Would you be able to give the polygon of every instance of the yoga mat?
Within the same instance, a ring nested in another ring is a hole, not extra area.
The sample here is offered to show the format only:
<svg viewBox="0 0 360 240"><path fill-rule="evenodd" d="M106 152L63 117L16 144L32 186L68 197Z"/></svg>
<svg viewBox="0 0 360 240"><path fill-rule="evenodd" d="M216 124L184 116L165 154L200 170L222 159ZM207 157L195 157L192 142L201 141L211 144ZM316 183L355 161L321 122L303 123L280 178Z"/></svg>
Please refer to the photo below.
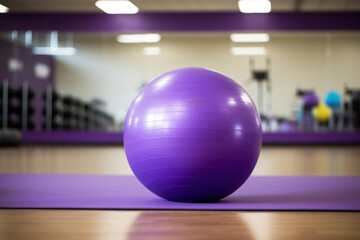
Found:
<svg viewBox="0 0 360 240"><path fill-rule="evenodd" d="M223 200L213 203L183 203L166 201L151 193L138 182L134 176L96 175L60 175L38 174L0 174L0 208L40 208L63 209L120 209L153 210L157 209L166 210L299 210L360 211L360 176L253 176L237 191Z"/></svg>

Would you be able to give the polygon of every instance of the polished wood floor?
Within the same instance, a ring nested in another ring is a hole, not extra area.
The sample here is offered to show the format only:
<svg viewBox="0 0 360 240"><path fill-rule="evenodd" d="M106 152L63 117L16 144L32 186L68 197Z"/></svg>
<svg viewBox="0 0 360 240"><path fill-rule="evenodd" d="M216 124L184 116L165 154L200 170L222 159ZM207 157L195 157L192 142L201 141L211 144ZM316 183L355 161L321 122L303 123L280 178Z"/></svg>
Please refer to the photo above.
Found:
<svg viewBox="0 0 360 240"><path fill-rule="evenodd" d="M0 148L0 173L62 173L85 174L121 174L128 175L132 173L126 159L124 148L115 146L26 146L19 148ZM360 146L333 146L329 147L325 146L286 146L281 147L265 146L262 150L258 163L253 173L255 175L360 175Z"/></svg>
<svg viewBox="0 0 360 240"><path fill-rule="evenodd" d="M0 240L34 239L38 240L77 239L97 240L146 239L260 239L360 239L360 213L356 212L276 212L216 211L138 211L62 210L20 210L0 209ZM131 174L123 148L114 146L110 147L98 146L94 147L36 146L28 146L19 148L0 148L0 173L62 173L91 174ZM360 150L359 146L333 147L320 146L312 147L264 147L254 174L263 175L360 175Z"/></svg>
<svg viewBox="0 0 360 240"><path fill-rule="evenodd" d="M170 239L189 240L196 239L213 240L257 240L284 239L288 240L321 239L331 240L336 239L360 239L360 214L349 212L334 213L330 212L253 212L180 211L176 212L168 211L113 211L81 210L0 210L0 239L5 240L31 239L42 240L76 240L80 239L93 240L136 240L140 239L155 240L166 240Z"/></svg>

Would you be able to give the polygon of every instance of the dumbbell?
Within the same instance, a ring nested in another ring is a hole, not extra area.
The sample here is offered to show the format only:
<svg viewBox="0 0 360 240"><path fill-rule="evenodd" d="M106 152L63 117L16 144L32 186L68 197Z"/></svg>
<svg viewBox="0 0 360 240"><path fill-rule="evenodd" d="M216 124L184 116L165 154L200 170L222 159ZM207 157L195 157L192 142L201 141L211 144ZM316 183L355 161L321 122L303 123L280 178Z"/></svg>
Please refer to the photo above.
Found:
<svg viewBox="0 0 360 240"><path fill-rule="evenodd" d="M8 86L8 97L9 99L14 98L16 98L21 100L23 96L23 89L22 87L18 88L17 89L12 87L13 86ZM29 88L28 89L28 94L27 92L28 100L32 100L34 98L35 94L33 89ZM1 95L2 97L2 92L3 92L2 88L2 84L0 88Z"/></svg>
<svg viewBox="0 0 360 240"><path fill-rule="evenodd" d="M10 104L12 103L8 104L7 109L8 114L13 113L21 113L21 106L12 104ZM0 104L0 111L1 115L3 111L3 106L4 105Z"/></svg>
<svg viewBox="0 0 360 240"><path fill-rule="evenodd" d="M19 91L19 90L12 87L13 86L8 85L8 99L12 99L11 98L19 96L20 93L21 95L21 91ZM3 93L3 84L1 84L0 87L0 96L2 99Z"/></svg>
<svg viewBox="0 0 360 240"><path fill-rule="evenodd" d="M30 88L28 88L27 97L27 98L29 101L33 99L35 95L34 91ZM15 97L21 100L22 100L23 96L23 90L24 89L20 88L16 91Z"/></svg>
<svg viewBox="0 0 360 240"><path fill-rule="evenodd" d="M64 122L63 123L64 129L73 130L77 129L78 127L78 123L76 119L70 118L72 119L64 119Z"/></svg>
<svg viewBox="0 0 360 240"><path fill-rule="evenodd" d="M8 121L8 127L11 128L21 129L22 127L22 122L20 120L16 120L10 119ZM27 129L34 129L35 127L34 121L30 119L28 120L27 121ZM0 124L2 124L2 121L0 121Z"/></svg>
<svg viewBox="0 0 360 240"><path fill-rule="evenodd" d="M63 111L63 109L61 105L56 104L56 102L55 102L52 107L51 114L52 112L52 116L57 115L62 115ZM46 108L45 106L42 110L43 117L44 116L46 116Z"/></svg>
<svg viewBox="0 0 360 240"><path fill-rule="evenodd" d="M51 91L52 101L54 102L60 99L61 99L61 97L59 93L55 90L54 89ZM45 102L46 101L47 93L46 91L45 91L42 96L42 98Z"/></svg>
<svg viewBox="0 0 360 240"><path fill-rule="evenodd" d="M9 105L8 106L8 114L15 113L21 115L22 115L22 109L20 105L15 105L11 104ZM31 115L33 115L35 111L34 107L31 105L29 105L28 108L28 116ZM2 114L3 109L2 105L0 105L0 110Z"/></svg>
<svg viewBox="0 0 360 240"><path fill-rule="evenodd" d="M8 114L15 113L21 115L22 115L22 109L21 105L15 105L11 103L8 106ZM27 111L27 115L30 116L34 114L35 110L33 106L29 104L28 107ZM2 105L0 105L0 110L2 113Z"/></svg>
<svg viewBox="0 0 360 240"><path fill-rule="evenodd" d="M52 130L58 130L63 129L63 125L61 124L55 123L57 122L52 122ZM42 125L43 130L44 129L46 129L46 125L44 122Z"/></svg>
<svg viewBox="0 0 360 240"><path fill-rule="evenodd" d="M72 105L74 101L74 99L70 96L64 96L62 99L63 104L67 106Z"/></svg>

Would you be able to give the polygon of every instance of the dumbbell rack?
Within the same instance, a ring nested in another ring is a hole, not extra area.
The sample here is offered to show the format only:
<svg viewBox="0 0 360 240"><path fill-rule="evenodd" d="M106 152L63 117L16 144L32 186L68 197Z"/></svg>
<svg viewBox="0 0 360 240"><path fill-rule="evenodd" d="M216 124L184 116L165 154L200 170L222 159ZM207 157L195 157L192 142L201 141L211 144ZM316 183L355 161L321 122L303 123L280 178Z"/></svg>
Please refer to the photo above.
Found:
<svg viewBox="0 0 360 240"><path fill-rule="evenodd" d="M263 129L263 131L271 131L270 123L271 117L271 107L272 91L270 73L271 65L271 61L268 57L266 60L266 65L265 69L255 69L255 62L253 58L250 58L250 69L251 79L257 83L257 105L258 111L260 115ZM265 93L265 100L266 104L264 110L264 85L266 90Z"/></svg>
<svg viewBox="0 0 360 240"><path fill-rule="evenodd" d="M20 130L8 128L9 113L8 109L9 99L9 85L7 81L5 80L2 84L1 100L1 104L2 108L1 117L2 123L0 129L0 146L5 145L17 145L21 143L22 137Z"/></svg>
<svg viewBox="0 0 360 240"><path fill-rule="evenodd" d="M331 116L329 120L328 127L330 131L337 131L342 132L344 129L344 108L342 104L341 106L332 108L332 112Z"/></svg>
<svg viewBox="0 0 360 240"><path fill-rule="evenodd" d="M43 129L47 131L58 130L62 130L63 128L63 106L61 101L61 97L55 92L52 86L47 86L44 95L44 105L43 112L44 120Z"/></svg>
<svg viewBox="0 0 360 240"><path fill-rule="evenodd" d="M94 102L90 103L83 102L70 96L62 96L54 90L53 86L48 86L45 91L44 96L43 94L44 104L43 112L44 120L43 129L47 131L59 130L86 131L106 131L110 130L110 127L113 122L113 118L100 109L98 105Z"/></svg>
<svg viewBox="0 0 360 240"><path fill-rule="evenodd" d="M2 103L1 101L2 113L1 112L2 117L1 120L2 124L2 128L5 129L9 127L18 129L23 131L27 131L28 129L32 129L34 124L30 118L33 113L33 108L31 112L29 110L30 102L29 87L27 82L23 83L21 88L19 91L13 90L17 93L13 93L13 95L16 95L18 101L20 101L16 107L14 107L18 110L14 112L11 101L13 96L10 93L10 87L8 81L4 81L2 84ZM9 124L11 120L11 115L9 114L14 114L15 112L18 119L18 123L13 123Z"/></svg>
<svg viewBox="0 0 360 240"><path fill-rule="evenodd" d="M22 107L21 109L22 111L21 116L22 114L21 121L21 127L22 131L24 131L28 130L28 110L29 102L28 89L29 91L28 83L26 82L23 83L22 92L22 100L21 98L22 103Z"/></svg>
<svg viewBox="0 0 360 240"><path fill-rule="evenodd" d="M360 93L360 90L352 89L351 89L346 86L345 85L344 99L348 104L346 111L345 108L342 117L342 122L345 122L345 119L347 119L347 125L345 129L345 130L350 131L354 131L355 127L355 111L354 113L353 99L355 94Z"/></svg>
<svg viewBox="0 0 360 240"><path fill-rule="evenodd" d="M8 104L9 100L8 95L8 87L9 89L8 82L6 81L4 81L2 85L2 127L3 129L7 129L8 127Z"/></svg>
<svg viewBox="0 0 360 240"><path fill-rule="evenodd" d="M301 108L302 113L301 116L298 120L298 130L303 131L318 131L319 127L317 122L313 120L311 109L306 107L301 104L302 105ZM298 89L300 88L296 89L296 97L299 97L300 99L306 94L314 92L314 90L310 89ZM311 121L309 120L310 118L311 120Z"/></svg>
<svg viewBox="0 0 360 240"><path fill-rule="evenodd" d="M2 127L3 129L7 129L8 125L8 93L9 85L7 81L4 81L2 85L2 97L1 101L2 107Z"/></svg>

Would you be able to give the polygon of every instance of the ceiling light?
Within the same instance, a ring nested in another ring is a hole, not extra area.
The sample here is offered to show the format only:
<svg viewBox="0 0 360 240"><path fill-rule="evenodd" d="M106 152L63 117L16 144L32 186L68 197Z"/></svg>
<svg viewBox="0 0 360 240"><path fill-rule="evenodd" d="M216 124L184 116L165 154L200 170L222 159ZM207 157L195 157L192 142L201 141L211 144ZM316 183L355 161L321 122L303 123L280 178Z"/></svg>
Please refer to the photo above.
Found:
<svg viewBox="0 0 360 240"><path fill-rule="evenodd" d="M9 71L14 72L20 71L23 70L23 65L24 65L22 61L16 58L10 58L8 61L8 67Z"/></svg>
<svg viewBox="0 0 360 240"><path fill-rule="evenodd" d="M265 47L232 47L231 50L232 55L243 55L247 56L252 55L266 55L267 53L267 51Z"/></svg>
<svg viewBox="0 0 360 240"><path fill-rule="evenodd" d="M161 38L162 37L158 34L152 33L148 34L130 34L120 35L117 37L117 41L121 43L152 43L159 42Z"/></svg>
<svg viewBox="0 0 360 240"><path fill-rule="evenodd" d="M233 42L268 42L269 40L269 35L265 33L249 34L240 34L234 33L233 35L232 33L230 37Z"/></svg>
<svg viewBox="0 0 360 240"><path fill-rule="evenodd" d="M1 4L0 5L0 13L7 13L9 10L10 9L5 6Z"/></svg>
<svg viewBox="0 0 360 240"><path fill-rule="evenodd" d="M95 5L106 13L111 14L134 14L138 12L139 10L132 2L125 0L100 0L96 2Z"/></svg>
<svg viewBox="0 0 360 240"><path fill-rule="evenodd" d="M145 47L143 50L143 54L146 55L160 55L161 53L161 48L159 47Z"/></svg>
<svg viewBox="0 0 360 240"><path fill-rule="evenodd" d="M76 53L76 49L73 47L34 47L33 49L33 53L36 55L66 55L68 56L73 55Z"/></svg>
<svg viewBox="0 0 360 240"><path fill-rule="evenodd" d="M271 2L268 0L240 0L238 3L239 8L241 12L246 13L269 13L271 10Z"/></svg>

